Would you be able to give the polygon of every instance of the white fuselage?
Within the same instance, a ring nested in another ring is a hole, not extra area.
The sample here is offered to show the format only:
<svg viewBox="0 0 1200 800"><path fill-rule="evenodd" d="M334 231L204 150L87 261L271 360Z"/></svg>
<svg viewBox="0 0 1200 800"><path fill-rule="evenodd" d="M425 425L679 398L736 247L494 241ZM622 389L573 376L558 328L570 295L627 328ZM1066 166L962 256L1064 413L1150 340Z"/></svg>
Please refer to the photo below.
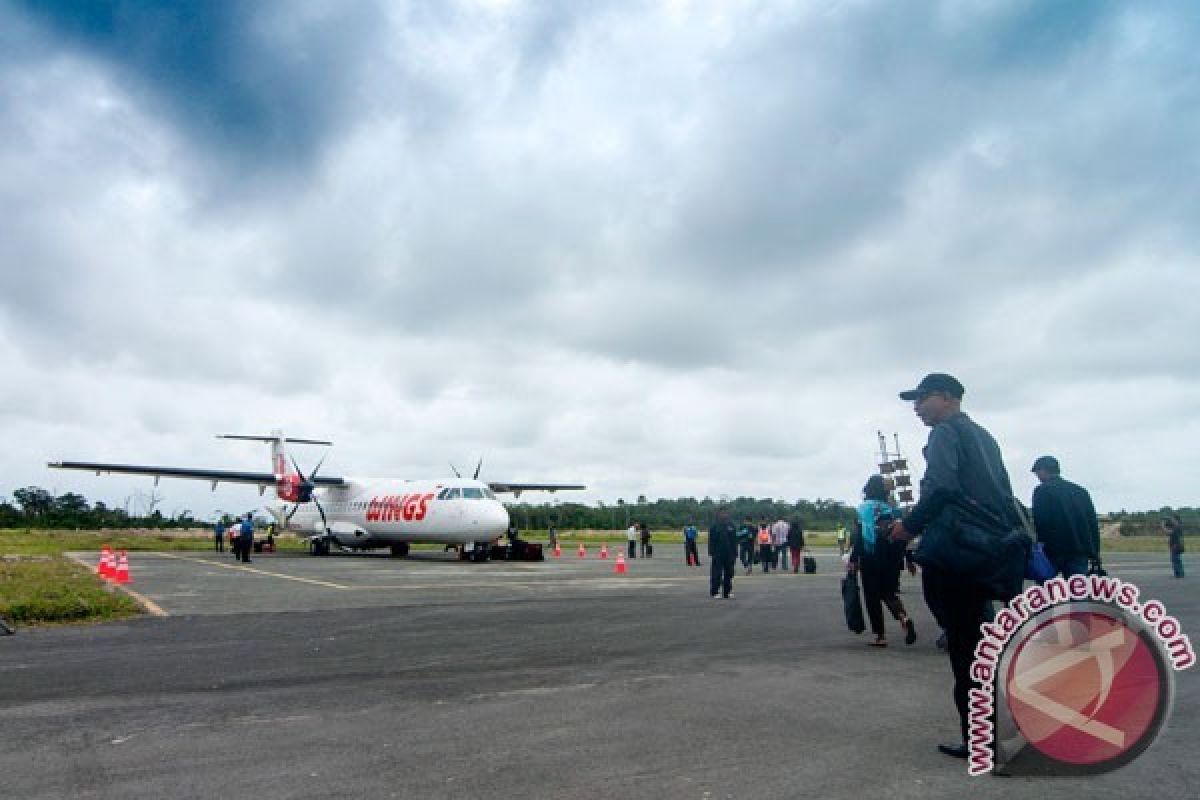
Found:
<svg viewBox="0 0 1200 800"><path fill-rule="evenodd" d="M381 547L403 543L432 543L461 544L489 542L504 534L509 524L508 512L485 483L475 480L461 479L430 481L347 478L344 486L319 491L316 496L324 510L330 533L341 545L349 547ZM322 516L314 503L303 503L291 517L288 527L300 534L323 534Z"/></svg>

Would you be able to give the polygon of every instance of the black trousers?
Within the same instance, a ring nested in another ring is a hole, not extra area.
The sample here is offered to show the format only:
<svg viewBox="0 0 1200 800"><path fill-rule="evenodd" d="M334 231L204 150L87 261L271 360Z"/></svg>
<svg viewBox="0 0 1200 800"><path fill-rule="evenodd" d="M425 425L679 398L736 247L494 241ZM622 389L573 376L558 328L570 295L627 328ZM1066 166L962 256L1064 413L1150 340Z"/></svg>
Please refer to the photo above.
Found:
<svg viewBox="0 0 1200 800"><path fill-rule="evenodd" d="M864 558L860 564L860 574L864 603L872 631L878 638L885 635L882 606L886 606L894 618L898 621L907 613L896 592L898 587L898 570L891 564L878 565Z"/></svg>
<svg viewBox="0 0 1200 800"><path fill-rule="evenodd" d="M714 554L710 559L710 594L715 595L720 591L724 596L728 596L732 590L733 571L736 560L733 554L722 555Z"/></svg>
<svg viewBox="0 0 1200 800"><path fill-rule="evenodd" d="M759 545L759 557L763 568L763 572L766 573L769 571L774 559L773 550L772 546L768 544Z"/></svg>
<svg viewBox="0 0 1200 800"><path fill-rule="evenodd" d="M700 564L697 545L695 539L685 540L685 561L689 566L694 565L699 566Z"/></svg>
<svg viewBox="0 0 1200 800"><path fill-rule="evenodd" d="M748 570L751 566L753 558L754 544L751 540L746 539L739 542L739 553L742 565Z"/></svg>
<svg viewBox="0 0 1200 800"><path fill-rule="evenodd" d="M215 535L214 538L215 552L224 552L224 535L222 534L220 535Z"/></svg>
<svg viewBox="0 0 1200 800"><path fill-rule="evenodd" d="M967 741L970 689L976 686L970 675L976 645L982 638L981 626L987 617L990 607L990 601L986 593L974 585L952 574L926 566L922 571L923 592L927 603L936 620L946 633L947 650L954 680L953 697L959 716L963 742Z"/></svg>

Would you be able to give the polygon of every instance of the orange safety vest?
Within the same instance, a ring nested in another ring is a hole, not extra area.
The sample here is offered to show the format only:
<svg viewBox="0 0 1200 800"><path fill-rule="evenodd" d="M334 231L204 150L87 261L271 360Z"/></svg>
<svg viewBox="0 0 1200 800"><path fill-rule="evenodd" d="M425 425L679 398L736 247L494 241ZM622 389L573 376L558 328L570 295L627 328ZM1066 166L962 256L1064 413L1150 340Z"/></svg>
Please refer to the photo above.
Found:
<svg viewBox="0 0 1200 800"><path fill-rule="evenodd" d="M771 535L769 527L762 527L759 532L758 539L760 545L767 545L771 544Z"/></svg>

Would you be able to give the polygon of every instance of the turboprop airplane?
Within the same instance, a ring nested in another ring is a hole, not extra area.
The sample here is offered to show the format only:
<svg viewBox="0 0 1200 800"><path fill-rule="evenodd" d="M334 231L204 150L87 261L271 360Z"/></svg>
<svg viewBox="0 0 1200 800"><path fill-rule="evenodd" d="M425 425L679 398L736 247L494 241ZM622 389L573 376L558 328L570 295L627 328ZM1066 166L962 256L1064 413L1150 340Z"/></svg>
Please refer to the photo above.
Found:
<svg viewBox="0 0 1200 800"><path fill-rule="evenodd" d="M219 483L257 484L260 495L271 486L279 500L294 507L267 508L282 526L307 536L311 555L327 555L333 547L352 550L390 548L393 556L406 556L412 543L442 543L460 546L476 560L487 559L488 543L507 532L510 517L495 493L534 491L580 490L587 487L577 484L486 482L478 480L479 466L471 480L457 476L449 480L413 480L337 477L318 474L323 458L306 477L286 449L288 443L332 446L329 441L285 437L280 430L265 436L224 434L217 438L267 442L271 447L272 473L156 466L64 461L47 463L50 468L89 471L98 475L115 473L152 476L156 483L164 477L210 481L214 491Z"/></svg>

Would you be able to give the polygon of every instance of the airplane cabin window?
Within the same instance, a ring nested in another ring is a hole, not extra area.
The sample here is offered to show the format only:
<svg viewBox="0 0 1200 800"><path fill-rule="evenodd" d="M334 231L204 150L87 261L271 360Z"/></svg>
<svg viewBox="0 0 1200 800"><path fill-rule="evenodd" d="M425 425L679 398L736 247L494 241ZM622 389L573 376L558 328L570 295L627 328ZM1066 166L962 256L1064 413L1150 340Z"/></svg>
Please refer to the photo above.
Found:
<svg viewBox="0 0 1200 800"><path fill-rule="evenodd" d="M461 493L458 488L450 489L447 499L458 499L461 497Z"/></svg>
<svg viewBox="0 0 1200 800"><path fill-rule="evenodd" d="M478 488L469 487L463 489L463 497L470 499L483 499L483 491Z"/></svg>

